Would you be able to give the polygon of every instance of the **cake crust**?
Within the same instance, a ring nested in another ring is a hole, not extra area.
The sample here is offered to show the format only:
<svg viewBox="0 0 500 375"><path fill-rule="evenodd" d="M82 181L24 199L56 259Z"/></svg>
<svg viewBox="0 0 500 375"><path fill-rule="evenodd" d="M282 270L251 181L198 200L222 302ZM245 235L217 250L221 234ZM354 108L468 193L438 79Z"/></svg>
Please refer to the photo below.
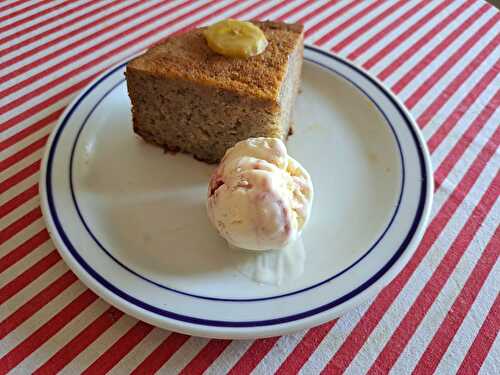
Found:
<svg viewBox="0 0 500 375"><path fill-rule="evenodd" d="M274 137L286 140L290 127L291 108L298 92L303 54L303 26L298 24L288 24L267 21L254 23L261 28L269 42L268 46L262 54L244 59L221 56L210 49L205 41L202 29L197 29L170 37L158 43L142 55L129 62L126 71L127 85L132 104L134 131L148 142L156 144L165 149L191 153L198 159L212 163L218 162L228 148L241 140L252 137Z"/></svg>
<svg viewBox="0 0 500 375"><path fill-rule="evenodd" d="M255 25L261 28L270 43L262 54L247 59L235 58L229 58L218 54L209 48L203 35L203 28L195 29L189 32L164 39L151 48L144 54L130 61L127 66L127 72L135 70L159 77L192 81L198 84L229 91L245 96L276 101L278 100L281 84L287 71L289 57L302 41L303 33L303 24L288 24L269 21L258 22L252 21Z"/></svg>

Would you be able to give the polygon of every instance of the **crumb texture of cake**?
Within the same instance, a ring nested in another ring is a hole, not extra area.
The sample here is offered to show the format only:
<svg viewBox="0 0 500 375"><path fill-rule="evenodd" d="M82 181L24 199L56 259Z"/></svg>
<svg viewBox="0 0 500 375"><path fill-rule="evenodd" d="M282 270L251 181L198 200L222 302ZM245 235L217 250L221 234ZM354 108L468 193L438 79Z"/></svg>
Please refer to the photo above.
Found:
<svg viewBox="0 0 500 375"><path fill-rule="evenodd" d="M131 100L134 131L147 141L170 150L189 153L201 160L216 164L228 149L241 140L253 137L272 137L285 140L290 128L292 108L299 89L303 57L303 26L298 24L287 24L267 21L253 23L262 29L269 43L264 53L246 59L225 57L214 52L208 46L200 28L167 38L127 64L126 75L128 91Z"/></svg>

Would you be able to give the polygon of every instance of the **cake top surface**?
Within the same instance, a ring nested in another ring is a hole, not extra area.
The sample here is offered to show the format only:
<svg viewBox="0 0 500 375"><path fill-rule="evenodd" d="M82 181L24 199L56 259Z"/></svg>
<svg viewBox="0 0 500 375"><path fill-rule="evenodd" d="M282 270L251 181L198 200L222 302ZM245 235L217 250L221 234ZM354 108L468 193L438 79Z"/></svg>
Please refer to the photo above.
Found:
<svg viewBox="0 0 500 375"><path fill-rule="evenodd" d="M287 71L289 56L302 41L303 26L299 24L288 24L268 21L260 22L252 22L262 29L269 43L264 52L256 56L248 58L233 58L220 55L209 48L201 29L196 29L166 38L151 48L145 53L129 62L127 68L144 71L155 76L188 80L202 84L264 99L277 100L281 85Z"/></svg>

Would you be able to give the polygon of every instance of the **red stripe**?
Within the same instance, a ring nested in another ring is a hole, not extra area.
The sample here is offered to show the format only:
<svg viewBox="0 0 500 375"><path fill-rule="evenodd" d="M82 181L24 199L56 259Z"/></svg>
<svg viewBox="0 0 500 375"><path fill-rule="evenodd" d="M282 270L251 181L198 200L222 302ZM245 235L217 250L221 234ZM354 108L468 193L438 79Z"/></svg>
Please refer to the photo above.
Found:
<svg viewBox="0 0 500 375"><path fill-rule="evenodd" d="M378 74L378 79L384 80L388 77L402 65L421 50L424 46L441 33L443 29L453 22L472 5L475 3L471 1L465 1L461 6L456 9L440 22L430 30L426 34L413 44L395 59L392 60L391 63Z"/></svg>
<svg viewBox="0 0 500 375"><path fill-rule="evenodd" d="M453 167L481 130L498 108L500 108L500 89L496 94L484 108L481 113L477 116L461 137L459 141L455 143L452 149L436 170L435 175L435 190L437 191L441 186L443 182L447 177Z"/></svg>
<svg viewBox="0 0 500 375"><path fill-rule="evenodd" d="M277 371L276 374L285 375L298 373L320 344L336 323L338 321L335 320L314 328L310 329L300 342L288 356Z"/></svg>
<svg viewBox="0 0 500 375"><path fill-rule="evenodd" d="M242 15L262 5L262 4L266 4L267 1L265 0L260 0L253 3L249 6L232 15L232 18L238 18Z"/></svg>
<svg viewBox="0 0 500 375"><path fill-rule="evenodd" d="M359 351L405 285L438 237L442 232L451 218L470 191L472 187L494 153L491 147L485 146L477 156L465 174L429 225L423 239L411 259L399 275L379 294L338 350L324 369L325 373L347 368Z"/></svg>
<svg viewBox="0 0 500 375"><path fill-rule="evenodd" d="M421 127L425 127L435 115L441 107L443 107L453 95L463 84L470 76L487 58L500 44L500 33L493 40L489 42L457 76L449 83L445 89L441 91L433 101L418 118L417 121ZM500 71L500 58L482 78L480 82L469 92L467 94L468 99L467 104L469 106L474 102L485 87L497 76ZM461 111L465 111L465 108L460 108Z"/></svg>
<svg viewBox="0 0 500 375"><path fill-rule="evenodd" d="M99 26L107 21L109 22L113 17L122 15L125 12L138 6L141 2L137 2L116 10L80 27L73 29L62 35L30 49L22 53L16 55L9 60L4 61L0 63L0 69L3 69L11 65L19 62L32 56L41 51L50 51L50 47L54 46L63 41L73 36L80 35L85 31L90 29L97 28L97 33L91 34L81 39L77 40L62 48L32 62L20 68L26 71L30 69L34 66L39 66L40 63L56 57L62 53L68 51L77 46L88 41L97 36L110 29L109 26L103 29L97 27ZM161 3L157 3L153 6L142 10L131 16L128 16L125 20L129 19L134 15L140 16L159 6L164 5ZM16 73L12 71L10 77L14 77ZM122 23L125 21L117 21Z"/></svg>
<svg viewBox="0 0 500 375"><path fill-rule="evenodd" d="M251 374L252 372L262 360L270 351L274 346L279 339L279 337L272 337L268 338L255 340L245 353L242 355L238 361L229 372L230 375L236 375Z"/></svg>
<svg viewBox="0 0 500 375"><path fill-rule="evenodd" d="M437 7L432 9L431 11L410 26L410 27L400 34L392 41L379 50L376 54L366 61L363 65L364 68L370 69L382 59L404 42L408 39L421 28L426 25L429 21L435 17L440 13L447 7L453 3L445 1L440 3Z"/></svg>
<svg viewBox="0 0 500 375"><path fill-rule="evenodd" d="M101 332L109 328L118 320L123 316L122 312L113 307L110 307L105 311L95 320L79 333L69 342L33 373L38 375L45 374L53 374L57 373L61 370L81 352L94 342L99 336Z"/></svg>
<svg viewBox="0 0 500 375"><path fill-rule="evenodd" d="M203 374L210 365L215 361L231 342L231 340L227 340L213 339L203 348L179 374L182 375L190 375Z"/></svg>
<svg viewBox="0 0 500 375"><path fill-rule="evenodd" d="M69 323L73 319L77 316L98 298L90 290L86 290L48 321L12 350L0 359L0 370L7 372L11 370Z"/></svg>
<svg viewBox="0 0 500 375"><path fill-rule="evenodd" d="M136 375L155 374L184 344L191 336L175 333L171 333L162 343L141 362L131 373L132 374Z"/></svg>
<svg viewBox="0 0 500 375"><path fill-rule="evenodd" d="M59 117L62 113L64 109L59 109L40 120L37 121L31 125L27 126L17 133L8 138L4 140L0 141L0 151L4 150L39 130L42 129L48 125L52 125ZM0 127L1 128L2 123Z"/></svg>
<svg viewBox="0 0 500 375"><path fill-rule="evenodd" d="M0 124L0 131L4 131L14 126L32 116L36 115L47 107L63 99L67 102L72 99L70 95L79 90L83 88L95 78L99 73L98 71L90 76L68 87L62 91L57 94L42 101L37 104L32 106L28 109L18 114L6 121Z"/></svg>
<svg viewBox="0 0 500 375"><path fill-rule="evenodd" d="M455 335L471 308L488 276L499 257L498 249L500 249L500 227L498 227L466 282L431 341L415 367L413 374L433 374Z"/></svg>
<svg viewBox="0 0 500 375"><path fill-rule="evenodd" d="M305 38L306 38L324 26L330 24L331 22L339 17L357 5L359 5L359 3L352 1L353 2L349 2L344 6L328 16L324 18L320 21L316 23L309 28L305 31Z"/></svg>
<svg viewBox="0 0 500 375"><path fill-rule="evenodd" d="M214 12L204 16L193 23L185 26L180 29L179 29L171 35L175 35L183 33L194 28L209 19L213 18L214 16L224 12L229 9L237 5L239 5L245 0L234 0L234 2L224 6L214 11Z"/></svg>
<svg viewBox="0 0 500 375"><path fill-rule="evenodd" d="M46 305L61 293L68 287L74 283L77 279L75 275L70 271L68 271L62 275L41 291L25 303L4 320L0 324L0 339L2 339L25 321L35 314L39 310Z"/></svg>
<svg viewBox="0 0 500 375"><path fill-rule="evenodd" d="M42 215L40 207L36 207L9 225L1 231L0 241L0 245L6 242L14 236L33 222L41 217Z"/></svg>
<svg viewBox="0 0 500 375"><path fill-rule="evenodd" d="M14 164L20 161L28 156L34 152L42 148L46 143L49 135L46 135L10 156L5 159L0 161L0 172L4 171L10 167Z"/></svg>
<svg viewBox="0 0 500 375"><path fill-rule="evenodd" d="M466 113L469 109L488 86L498 75L498 69L500 65L497 61L497 65L492 67L476 84L472 89L454 109L446 119L427 142L430 151L433 152L436 150L446 137L457 124L461 117L456 115L458 113ZM423 127L431 120L428 117L418 121L419 125Z"/></svg>
<svg viewBox="0 0 500 375"><path fill-rule="evenodd" d="M37 160L5 180L0 183L0 194L5 192L28 177L38 172L40 168L40 160Z"/></svg>
<svg viewBox="0 0 500 375"><path fill-rule="evenodd" d="M330 8L338 3L338 1L330 1L319 7L315 9L311 12L303 16L295 22L299 23L304 24L312 18Z"/></svg>
<svg viewBox="0 0 500 375"><path fill-rule="evenodd" d="M281 21L285 20L286 21L288 20L287 19L305 8L306 8L314 4L314 0L304 0L302 3L286 12L281 15L273 17L275 19Z"/></svg>
<svg viewBox="0 0 500 375"><path fill-rule="evenodd" d="M12 23L6 26L0 27L0 33L7 31L12 28L16 27L24 23L28 22L41 16L51 12L62 6L67 5L65 4L71 1L67 1L62 4L59 4L53 7L45 9L35 14L19 20ZM35 9L44 4L43 2L35 2L35 3L27 7L18 10L6 15L0 17L0 23L3 22Z"/></svg>
<svg viewBox="0 0 500 375"><path fill-rule="evenodd" d="M8 253L1 258L0 259L0 274L18 261L29 254L34 250L44 243L48 241L49 235L46 229L43 229Z"/></svg>
<svg viewBox="0 0 500 375"><path fill-rule="evenodd" d="M485 13L491 8L486 4L480 8L462 23L440 43L429 52L411 69L391 88L394 93L398 94L424 70L428 66L430 61L433 61L457 39L462 34L467 30ZM473 38L478 37L480 31L478 31L471 37Z"/></svg>
<svg viewBox="0 0 500 375"><path fill-rule="evenodd" d="M81 373L86 375L95 374L103 374L109 371L128 353L148 335L152 331L153 326L140 321L131 328L105 352L84 371Z"/></svg>
<svg viewBox="0 0 500 375"><path fill-rule="evenodd" d="M34 42L38 41L47 36L49 36L53 33L62 30L68 26L95 15L107 9L116 4L116 1L106 3L101 7L94 9L87 13L81 14L80 16L74 17L74 13L87 8L101 0L91 0L76 7L46 19L38 23L6 36L0 40L0 45L23 36L30 32L37 30L44 26L51 24L52 22L60 20L67 16L72 16L69 20L45 31L41 32L36 35L20 41L7 47L0 51L0 56L4 56L13 51L19 50L21 48Z"/></svg>
<svg viewBox="0 0 500 375"><path fill-rule="evenodd" d="M61 259L57 251L53 250L22 273L2 287L0 289L0 305L8 300L17 293L39 277L45 272L57 263Z"/></svg>
<svg viewBox="0 0 500 375"><path fill-rule="evenodd" d="M478 373L492 346L500 330L500 294L497 294L495 301L467 353L461 364L460 368L457 372L457 375L467 375L473 373Z"/></svg>
<svg viewBox="0 0 500 375"><path fill-rule="evenodd" d="M338 43L331 48L331 50L338 53L343 49L368 31L373 30L376 25L386 18L391 15L407 3L403 1L398 1L381 13L359 28L354 31L348 36ZM328 42L328 39L323 42Z"/></svg>
<svg viewBox="0 0 500 375"><path fill-rule="evenodd" d="M423 0L416 3L416 5L411 8L398 18L385 27L368 40L361 45L348 55L348 59L354 60L356 59L374 45L385 37L391 32L397 28L409 18L413 16L422 9L426 6L430 4L430 0Z"/></svg>
<svg viewBox="0 0 500 375"><path fill-rule="evenodd" d="M371 2L368 6L364 7L360 11L355 14L338 26L324 34L321 38L315 41L314 44L321 45L328 41L336 35L349 27L349 26L358 21L365 16L382 5L384 4L384 0L379 0ZM324 18L327 19L331 17L331 16Z"/></svg>
<svg viewBox="0 0 500 375"><path fill-rule="evenodd" d="M0 218L4 217L20 206L28 201L32 198L38 195L38 184L36 184L20 193L2 205L0 205Z"/></svg>
<svg viewBox="0 0 500 375"><path fill-rule="evenodd" d="M455 107L453 111L446 119L443 123L427 142L430 151L434 152L459 121L460 117L455 114L460 113L465 113L472 106L479 96L498 75L498 69L500 65L497 63L496 67L494 66L488 71L467 95L462 101L462 102ZM495 101L493 104L497 104Z"/></svg>
<svg viewBox="0 0 500 375"><path fill-rule="evenodd" d="M55 95L37 104L0 125L0 129L7 129L15 125L20 121L24 120L25 118L37 113L40 110L64 98L73 92L86 86L99 72L97 72L89 77L69 87ZM168 27L172 24L178 22L182 19L189 17L192 12L198 11L202 8L212 5L214 3L206 3L201 6L163 25L161 25L134 39L129 41L113 50L107 52L103 55L89 63L85 64L85 66L91 66L108 57L114 57L119 50L123 50L130 46L136 46L145 39L151 36L160 34L162 30ZM71 72L84 70L81 66ZM222 8L215 11L215 15L222 10ZM155 18L164 16L162 14L157 14ZM64 77L69 78L69 72ZM237 3L233 3L228 6L233 6ZM56 81L61 81L60 76ZM140 26L135 24L134 28Z"/></svg>
<svg viewBox="0 0 500 375"><path fill-rule="evenodd" d="M421 291L404 317L387 342L370 369L370 373L374 373L380 371L389 372L392 367L405 348L418 327L437 298L462 257L472 241L494 204L498 196L498 186L500 186L500 172L496 177L473 211L448 250L429 280ZM500 130L497 134L497 144L500 144ZM451 336L450 332L446 334Z"/></svg>
<svg viewBox="0 0 500 375"><path fill-rule="evenodd" d="M140 23L134 22L131 27L119 33L115 33L106 39L94 45L89 45L92 40L129 22L137 19L139 16L150 13L157 8L165 5L161 2L155 2L153 6L149 7L130 15L103 28L95 28L101 20L108 19L112 15L120 15L124 11L120 9L86 25L84 27L89 28L93 28L97 31L48 54L30 62L23 66L0 77L0 80L6 82L27 72L36 67L41 66L64 53L71 51L81 45L91 46L66 59L47 69L48 74L58 69L58 67L64 67L70 62L74 62L104 46L109 46L109 44L166 16L171 13L186 6L189 2L183 3L157 14L153 14L152 17L145 20ZM0 92L0 96L6 96L42 78L44 74L38 73L27 78ZM29 51L31 53L38 48L46 51L57 39L51 41ZM9 65L18 62L20 56L16 56L15 58L0 64L0 69L4 68L4 65ZM79 32L77 28L64 35L65 38ZM135 3L128 6L132 8L139 5L141 3ZM20 57L24 59L25 55Z"/></svg>
<svg viewBox="0 0 500 375"><path fill-rule="evenodd" d="M470 38L451 56L421 85L419 87L405 102L405 105L410 109L416 105L424 95L428 93L443 76L468 52L481 38L486 33L500 20L500 13L498 13L493 17ZM489 54L491 43L489 43L484 52ZM478 64L471 62L468 64L472 67ZM469 74L472 72L466 70L464 74ZM464 79L468 78L465 76L457 79ZM431 111L436 111L438 110L432 107ZM445 101L443 98L439 100ZM481 58L481 55L476 57ZM498 36L496 40L500 39Z"/></svg>
<svg viewBox="0 0 500 375"><path fill-rule="evenodd" d="M264 10L256 16L255 15L254 19L262 19L263 17L267 17L270 14L290 3L290 0L285 0L269 8ZM247 12L247 11L246 7L245 9L238 13L237 16Z"/></svg>
<svg viewBox="0 0 500 375"><path fill-rule="evenodd" d="M0 12L2 12L6 10L9 10L31 0L18 0L14 2L0 7ZM8 14L9 17L12 14ZM27 8L23 8L25 9ZM25 11L27 10L23 10Z"/></svg>

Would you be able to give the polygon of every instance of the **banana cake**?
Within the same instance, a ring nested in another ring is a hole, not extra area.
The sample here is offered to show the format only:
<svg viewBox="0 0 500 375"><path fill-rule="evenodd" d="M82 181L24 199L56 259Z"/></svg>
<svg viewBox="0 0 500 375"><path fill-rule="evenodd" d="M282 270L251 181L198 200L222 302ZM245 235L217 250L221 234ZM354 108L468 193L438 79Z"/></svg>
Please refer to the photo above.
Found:
<svg viewBox="0 0 500 375"><path fill-rule="evenodd" d="M130 61L126 69L127 86L132 105L133 130L147 141L169 150L190 153L198 159L211 163L219 162L226 150L242 140L252 137L271 137L285 140L291 129L291 113L299 87L303 57L303 26L299 24L289 24L268 21L252 23L262 30L268 43L263 52L255 56L244 58L227 57L211 50L201 28L169 37L152 47L144 54Z"/></svg>

